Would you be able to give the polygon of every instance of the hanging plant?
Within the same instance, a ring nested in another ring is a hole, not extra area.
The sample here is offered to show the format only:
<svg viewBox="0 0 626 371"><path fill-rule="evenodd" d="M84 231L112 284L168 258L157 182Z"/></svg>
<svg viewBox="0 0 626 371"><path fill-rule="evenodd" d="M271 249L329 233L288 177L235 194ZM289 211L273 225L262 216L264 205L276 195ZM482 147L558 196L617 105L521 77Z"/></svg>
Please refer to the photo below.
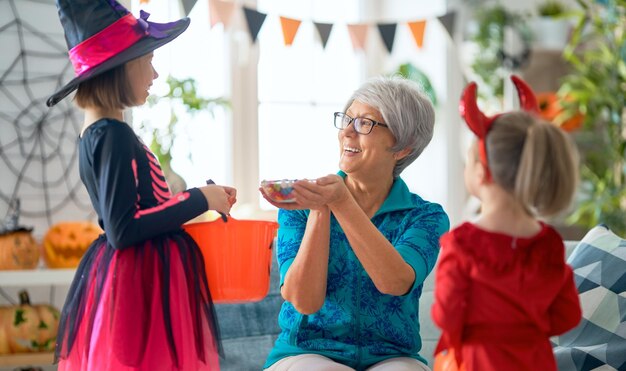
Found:
<svg viewBox="0 0 626 371"><path fill-rule="evenodd" d="M522 44L528 45L532 37L524 16L510 11L500 4L489 7L480 7L474 17L478 25L476 32L471 35L470 40L475 43L478 48L478 52L471 64L471 69L482 81L479 99L490 102L497 102L496 106L501 106L504 92L504 82L511 73L510 68L519 68L528 58L529 49L525 48L521 56L511 57L504 53L505 47L505 29L512 28L521 40Z"/></svg>

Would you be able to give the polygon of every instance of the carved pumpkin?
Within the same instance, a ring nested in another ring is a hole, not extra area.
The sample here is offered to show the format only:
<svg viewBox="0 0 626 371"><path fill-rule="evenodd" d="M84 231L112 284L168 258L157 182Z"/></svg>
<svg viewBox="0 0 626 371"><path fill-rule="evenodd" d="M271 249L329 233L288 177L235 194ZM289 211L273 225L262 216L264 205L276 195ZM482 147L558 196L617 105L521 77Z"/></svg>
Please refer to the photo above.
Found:
<svg viewBox="0 0 626 371"><path fill-rule="evenodd" d="M63 222L56 224L50 228L44 237L43 241L44 249L44 258L49 268L72 268L77 267L80 260L89 246L103 231L99 226L91 222L85 221L77 221L73 222Z"/></svg>
<svg viewBox="0 0 626 371"><path fill-rule="evenodd" d="M31 352L42 352L54 350L60 315L59 311L51 305L44 304L36 305L31 305L27 291L22 291L20 294L20 304L13 306L0 306L0 354Z"/></svg>
<svg viewBox="0 0 626 371"><path fill-rule="evenodd" d="M0 234L0 270L10 270L33 269L38 265L40 254L40 247L35 241L29 229L19 229Z"/></svg>
<svg viewBox="0 0 626 371"><path fill-rule="evenodd" d="M556 93L549 92L547 93L543 93L537 94L537 98L540 111L540 116L545 120L554 123L564 130L568 132L574 131L581 127L584 117L582 114L578 113L572 115L565 112L559 98Z"/></svg>
<svg viewBox="0 0 626 371"><path fill-rule="evenodd" d="M12 199L9 203L9 207L6 218L0 226L0 270L10 270L33 269L38 265L40 254L40 248L31 235L32 228L19 225L20 207L20 199Z"/></svg>

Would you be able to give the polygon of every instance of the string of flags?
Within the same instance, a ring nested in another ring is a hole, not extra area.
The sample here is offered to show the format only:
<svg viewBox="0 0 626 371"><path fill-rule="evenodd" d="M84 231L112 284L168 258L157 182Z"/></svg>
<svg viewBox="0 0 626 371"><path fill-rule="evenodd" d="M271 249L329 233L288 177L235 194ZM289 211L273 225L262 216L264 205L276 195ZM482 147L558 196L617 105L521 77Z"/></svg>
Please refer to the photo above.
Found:
<svg viewBox="0 0 626 371"><path fill-rule="evenodd" d="M424 37L427 23L429 23L430 19L419 19L405 22L367 23L355 23L346 25L354 51L364 50L370 29L375 25L386 49L390 54L393 48L397 27L401 23L406 23L419 50L424 46ZM268 17L268 13L264 13L245 5L237 5L234 1L216 0L208 0L210 21L211 28L218 24L222 24L225 29L229 26L235 12L236 8L241 8L244 14L247 27L252 43L255 43L262 28ZM292 45L299 28L303 20L278 15L282 29L284 45L288 46ZM317 22L313 22L321 41L323 49L325 48L335 24ZM449 35L453 38L456 17L456 13L452 11L435 18L441 24ZM181 0L186 15L190 12L197 0ZM145 3L150 0L141 0Z"/></svg>

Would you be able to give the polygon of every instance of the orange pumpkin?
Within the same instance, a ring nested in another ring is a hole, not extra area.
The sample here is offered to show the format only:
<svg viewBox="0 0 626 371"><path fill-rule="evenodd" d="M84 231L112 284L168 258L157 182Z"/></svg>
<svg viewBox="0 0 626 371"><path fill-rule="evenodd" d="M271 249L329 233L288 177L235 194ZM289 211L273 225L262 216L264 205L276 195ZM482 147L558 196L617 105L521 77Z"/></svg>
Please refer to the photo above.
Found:
<svg viewBox="0 0 626 371"><path fill-rule="evenodd" d="M581 127L584 119L584 117L580 112L573 115L565 112L560 99L555 92L549 92L537 94L537 98L540 111L540 116L545 120L553 123L557 125L567 132L575 131Z"/></svg>
<svg viewBox="0 0 626 371"><path fill-rule="evenodd" d="M31 305L30 300L26 291L20 292L20 304L13 306L0 306L0 354L31 352L41 352L54 350L58 328L60 315L59 311L51 305L44 304L38 305Z"/></svg>
<svg viewBox="0 0 626 371"><path fill-rule="evenodd" d="M25 228L20 228L15 230L10 231L0 234L0 270L14 270L31 269L35 268L38 264L40 256L40 248L33 238L30 230Z"/></svg>
<svg viewBox="0 0 626 371"><path fill-rule="evenodd" d="M44 251L44 258L48 267L53 268L73 268L77 267L80 260L89 246L103 231L99 226L91 222L85 221L76 221L72 222L63 222L53 225L48 231L44 237L43 241Z"/></svg>

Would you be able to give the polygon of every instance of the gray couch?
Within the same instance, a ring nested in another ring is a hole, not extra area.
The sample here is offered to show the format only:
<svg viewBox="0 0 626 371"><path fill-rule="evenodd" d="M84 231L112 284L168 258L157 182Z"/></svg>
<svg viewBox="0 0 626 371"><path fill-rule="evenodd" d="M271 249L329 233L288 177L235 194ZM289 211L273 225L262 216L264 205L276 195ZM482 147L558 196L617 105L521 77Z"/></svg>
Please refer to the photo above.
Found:
<svg viewBox="0 0 626 371"><path fill-rule="evenodd" d="M256 371L261 370L267 355L280 331L277 322L278 312L283 301L278 290L279 279L275 256L273 257L270 290L268 296L263 300L257 303L235 304L225 304L217 305L217 311L225 357L221 364L223 371ZM434 274L430 274L425 282L422 296L420 302L420 312L421 332L423 347L420 354L427 360L432 368L433 352L439 336L439 331L430 319L430 311L433 301ZM566 241L566 254L569 255L578 242Z"/></svg>

